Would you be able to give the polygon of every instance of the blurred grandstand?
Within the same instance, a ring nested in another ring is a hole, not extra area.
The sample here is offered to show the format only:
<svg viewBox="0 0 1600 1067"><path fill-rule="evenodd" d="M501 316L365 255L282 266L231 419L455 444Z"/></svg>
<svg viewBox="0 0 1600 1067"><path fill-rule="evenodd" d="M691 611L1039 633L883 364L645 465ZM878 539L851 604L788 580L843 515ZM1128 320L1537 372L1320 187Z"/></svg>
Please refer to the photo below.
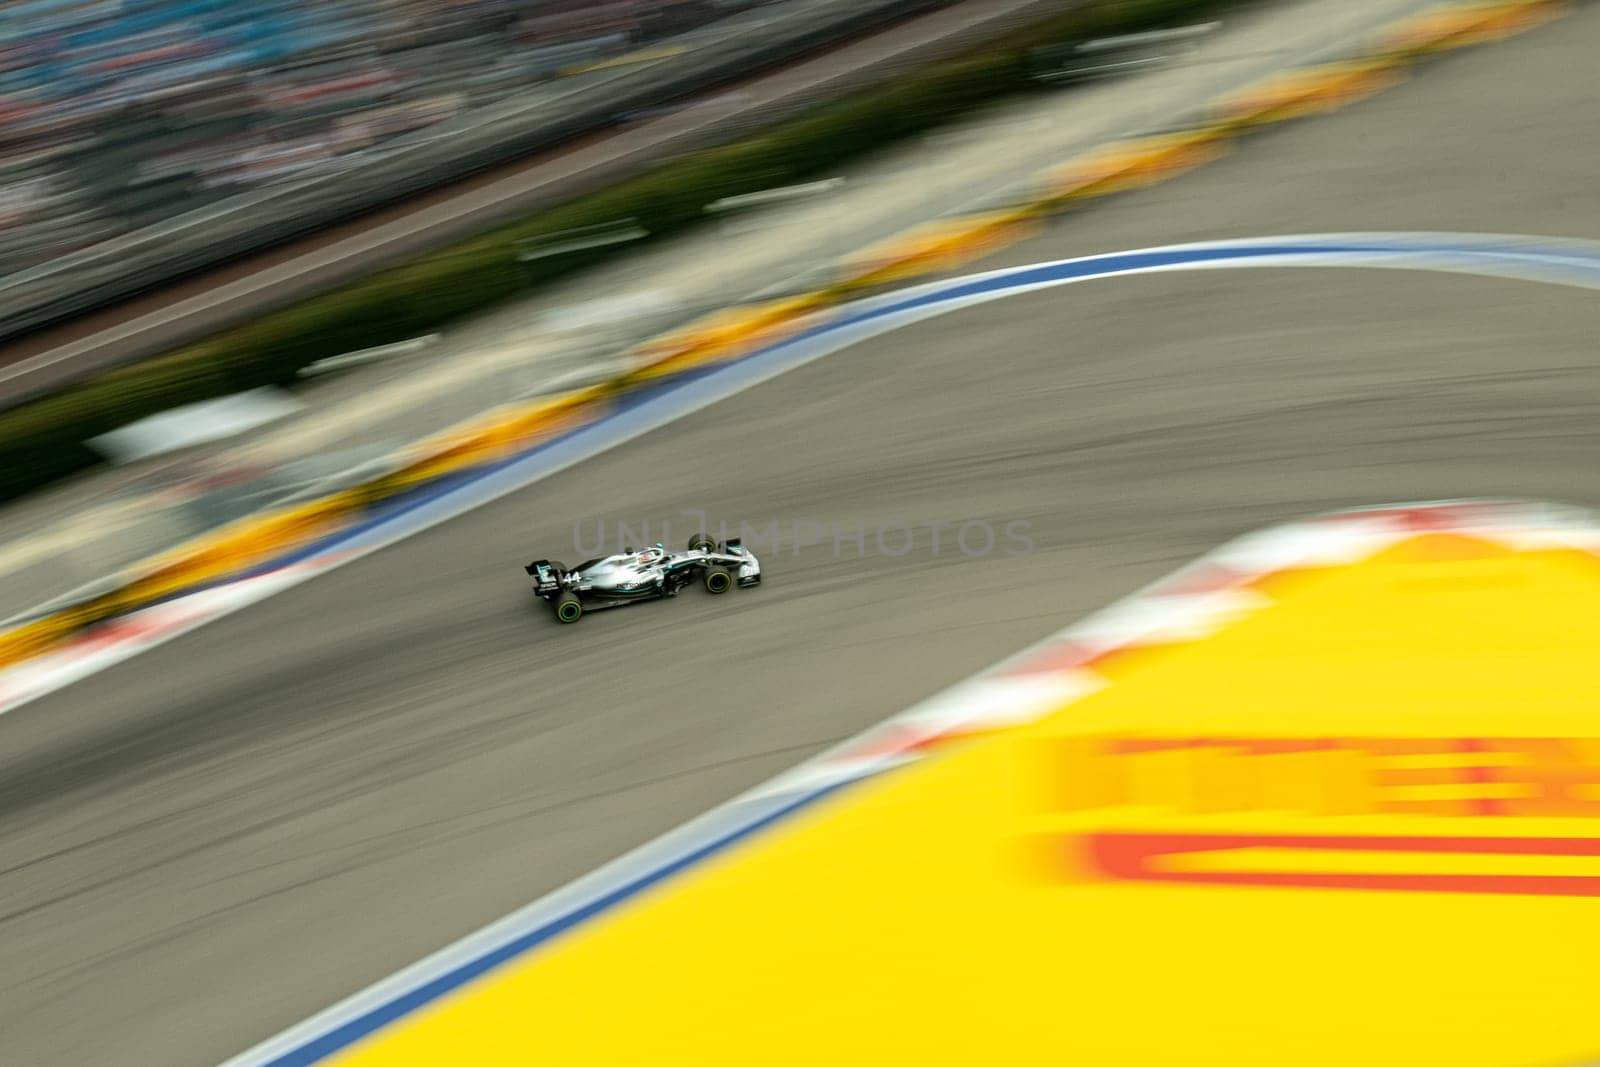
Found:
<svg viewBox="0 0 1600 1067"><path fill-rule="evenodd" d="M0 274L9 273L277 180L339 170L384 141L453 118L536 84L634 53L746 9L790 0L19 0L0 0Z"/></svg>

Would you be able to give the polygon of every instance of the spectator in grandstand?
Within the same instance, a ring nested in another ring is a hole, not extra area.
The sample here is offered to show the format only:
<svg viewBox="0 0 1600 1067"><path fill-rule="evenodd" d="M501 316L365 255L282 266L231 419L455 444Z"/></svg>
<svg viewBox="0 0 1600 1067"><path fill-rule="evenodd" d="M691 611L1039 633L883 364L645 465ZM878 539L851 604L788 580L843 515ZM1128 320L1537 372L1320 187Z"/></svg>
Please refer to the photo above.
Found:
<svg viewBox="0 0 1600 1067"><path fill-rule="evenodd" d="M706 24L750 3L743 0L232 0L22 0L0 6L0 275L268 183L339 167L377 145L594 63Z"/></svg>

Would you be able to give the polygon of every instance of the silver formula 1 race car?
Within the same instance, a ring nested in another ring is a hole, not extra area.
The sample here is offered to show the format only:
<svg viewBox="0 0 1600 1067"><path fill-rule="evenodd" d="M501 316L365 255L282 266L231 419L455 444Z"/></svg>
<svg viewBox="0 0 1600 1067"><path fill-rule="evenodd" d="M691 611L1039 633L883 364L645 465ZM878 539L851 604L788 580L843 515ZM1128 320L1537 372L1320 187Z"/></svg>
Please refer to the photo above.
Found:
<svg viewBox="0 0 1600 1067"><path fill-rule="evenodd" d="M538 560L523 568L533 580L535 594L552 603L558 622L576 623L586 612L673 596L696 581L712 594L724 594L736 584L748 588L761 582L761 569L758 560L736 538L719 543L704 535L696 535L681 554L667 551L661 543L642 550L627 549L621 554L591 559L570 570L558 561Z"/></svg>

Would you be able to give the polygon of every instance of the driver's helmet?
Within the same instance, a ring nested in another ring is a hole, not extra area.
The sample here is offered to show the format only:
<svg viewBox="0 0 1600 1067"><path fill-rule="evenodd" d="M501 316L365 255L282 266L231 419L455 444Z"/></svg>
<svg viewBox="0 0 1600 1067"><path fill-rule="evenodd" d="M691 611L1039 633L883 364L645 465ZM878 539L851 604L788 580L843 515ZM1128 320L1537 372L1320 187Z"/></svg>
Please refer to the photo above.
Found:
<svg viewBox="0 0 1600 1067"><path fill-rule="evenodd" d="M636 560L641 563L650 563L657 562L665 558L666 551L663 543L658 542L640 552Z"/></svg>

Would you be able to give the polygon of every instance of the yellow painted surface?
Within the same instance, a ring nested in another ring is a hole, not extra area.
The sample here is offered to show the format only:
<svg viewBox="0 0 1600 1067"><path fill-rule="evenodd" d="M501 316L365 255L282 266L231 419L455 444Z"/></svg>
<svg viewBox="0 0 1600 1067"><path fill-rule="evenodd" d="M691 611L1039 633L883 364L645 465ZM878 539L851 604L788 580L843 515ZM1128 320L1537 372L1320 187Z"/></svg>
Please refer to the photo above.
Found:
<svg viewBox="0 0 1600 1067"><path fill-rule="evenodd" d="M1323 65L1273 76L1223 101L1218 109L1224 121L1245 124L1261 124L1282 121L1335 110L1355 101L1389 88L1399 80L1399 68L1392 58Z"/></svg>
<svg viewBox="0 0 1600 1067"><path fill-rule="evenodd" d="M1443 4L1404 21L1386 31L1381 47L1389 51L1412 52L1438 51L1475 45L1500 39L1531 28L1566 13L1570 6L1567 0L1488 0L1480 3L1451 3Z"/></svg>
<svg viewBox="0 0 1600 1067"><path fill-rule="evenodd" d="M1218 127L1140 138L1112 143L1042 174L1042 193L1047 202L1100 196L1157 183L1209 162L1222 154L1226 145L1225 131Z"/></svg>
<svg viewBox="0 0 1600 1067"><path fill-rule="evenodd" d="M473 1063L695 1064L1088 1063L1565 1065L1600 1053L1600 889L1600 741L1600 564L1579 552L1516 553L1450 535L1424 535L1361 564L1265 581L1273 602L1205 639L1106 661L1113 684L1031 725L958 746L844 792L368 1039L336 1061L347 1065ZM1239 874L1468 878L1443 890L1171 883L1159 878ZM1119 878L1091 859L1095 840L1151 834L1163 841L1149 880ZM1513 892L1473 888L1481 876L1535 879ZM1488 851L1459 851L1467 838L1494 838Z"/></svg>
<svg viewBox="0 0 1600 1067"><path fill-rule="evenodd" d="M735 358L797 331L809 315L827 303L814 293L759 304L732 308L705 317L682 329L648 342L635 351L639 364L622 379L630 386L670 376L692 368Z"/></svg>
<svg viewBox="0 0 1600 1067"><path fill-rule="evenodd" d="M880 284L954 268L997 250L1037 232L1038 224L1034 212L1027 208L1002 210L924 224L871 247L853 257L845 266L843 280L850 285Z"/></svg>

